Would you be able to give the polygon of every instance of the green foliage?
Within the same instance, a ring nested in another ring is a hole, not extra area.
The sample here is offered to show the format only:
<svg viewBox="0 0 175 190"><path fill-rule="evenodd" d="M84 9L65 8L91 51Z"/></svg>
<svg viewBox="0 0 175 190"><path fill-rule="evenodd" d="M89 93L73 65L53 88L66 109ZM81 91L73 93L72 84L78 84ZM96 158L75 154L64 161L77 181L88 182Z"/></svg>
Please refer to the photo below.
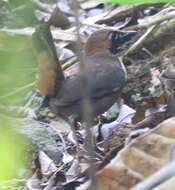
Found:
<svg viewBox="0 0 175 190"><path fill-rule="evenodd" d="M29 0L9 0L7 1L0 1L0 26L4 27L3 26L5 25L9 27L14 27L12 28L19 27L32 26L32 25L37 23L37 20L35 16L34 11L36 8L35 4L31 3L33 2Z"/></svg>
<svg viewBox="0 0 175 190"><path fill-rule="evenodd" d="M11 35L7 33L0 31L0 181L15 178L24 177L21 171L26 167L29 149L29 144L25 137L20 135L15 132L14 127L18 127L16 122L16 118L13 118L13 113L6 111L11 107L16 106L16 110L15 112L19 111L17 107L23 106L26 100L27 93L31 91L32 87L30 84L34 83L34 80L36 68L36 63L33 51L32 50L32 41L30 36ZM1 11L0 16L3 14L9 17L3 17L3 22L1 22L2 27L9 27L9 25L6 25L9 21L11 26L18 27L20 23L26 22L27 14L31 15L31 6L28 11L21 6L21 12L19 8L15 12L9 10L15 10L15 7L19 4L16 4L17 0L12 0L7 2L1 3L0 10L6 10L3 12ZM30 15L28 21L32 20L32 16L31 18ZM24 6L28 6L25 3ZM2 21L1 17L0 21ZM26 25L29 23L25 23ZM3 110L5 107L5 111Z"/></svg>
<svg viewBox="0 0 175 190"><path fill-rule="evenodd" d="M0 34L0 72L0 103L7 104L13 104L17 102L23 102L24 98L24 97L29 89L24 90L19 93L13 95L14 94L12 93L16 91L16 89L21 88L34 82L34 78L36 69L36 65L34 57L32 51L32 46L31 37L17 36L11 36L2 32ZM9 94L12 94L10 97Z"/></svg>
<svg viewBox="0 0 175 190"><path fill-rule="evenodd" d="M25 138L18 134L13 130L12 131L12 126L6 121L4 121L3 124L0 125L0 157L0 180L9 180L9 179L22 177L19 171L25 168L27 163L27 152L29 151L28 144L27 140Z"/></svg>
<svg viewBox="0 0 175 190"><path fill-rule="evenodd" d="M22 88L26 86L34 81L35 69L36 68L34 58L32 53L29 39L22 36L23 37L10 36L4 33L0 33L0 94L0 180L8 180L14 178L18 178L23 177L24 173L20 173L26 168L26 164L30 161L27 161L29 149L28 144L26 138L18 134L12 129L17 125L15 121L17 119L12 117L13 113L8 113L7 111L11 106L16 106L16 112L20 110L17 108L24 105L26 95L31 89L33 87L27 88L24 90L17 91L18 88ZM8 117L10 117L13 122L9 123ZM6 108L5 112L2 108Z"/></svg>
<svg viewBox="0 0 175 190"><path fill-rule="evenodd" d="M106 0L107 3L114 3L125 4L129 4L144 3L166 3L164 2L174 3L175 1L175 0L131 0L133 1L129 0Z"/></svg>

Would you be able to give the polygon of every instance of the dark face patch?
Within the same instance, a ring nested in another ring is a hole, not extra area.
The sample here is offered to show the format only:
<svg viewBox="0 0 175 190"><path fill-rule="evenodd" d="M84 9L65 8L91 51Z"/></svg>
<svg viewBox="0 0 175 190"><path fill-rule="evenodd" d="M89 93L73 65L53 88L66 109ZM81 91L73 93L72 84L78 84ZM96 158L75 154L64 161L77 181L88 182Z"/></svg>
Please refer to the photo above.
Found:
<svg viewBox="0 0 175 190"><path fill-rule="evenodd" d="M108 37L110 42L110 46L109 49L112 54L115 54L119 52L120 48L125 42L129 41L132 37L136 35L136 32L125 32L115 31L111 31L113 32L109 32Z"/></svg>

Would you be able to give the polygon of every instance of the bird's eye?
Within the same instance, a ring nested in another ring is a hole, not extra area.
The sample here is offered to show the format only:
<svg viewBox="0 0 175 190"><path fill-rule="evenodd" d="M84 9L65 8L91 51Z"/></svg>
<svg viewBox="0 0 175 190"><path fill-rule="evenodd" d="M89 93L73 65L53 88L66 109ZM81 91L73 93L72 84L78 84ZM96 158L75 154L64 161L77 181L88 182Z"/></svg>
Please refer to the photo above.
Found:
<svg viewBox="0 0 175 190"><path fill-rule="evenodd" d="M108 35L108 39L111 41L113 37L113 33L111 31Z"/></svg>
<svg viewBox="0 0 175 190"><path fill-rule="evenodd" d="M118 34L115 32L111 32L108 34L108 38L110 41L114 41L118 39Z"/></svg>

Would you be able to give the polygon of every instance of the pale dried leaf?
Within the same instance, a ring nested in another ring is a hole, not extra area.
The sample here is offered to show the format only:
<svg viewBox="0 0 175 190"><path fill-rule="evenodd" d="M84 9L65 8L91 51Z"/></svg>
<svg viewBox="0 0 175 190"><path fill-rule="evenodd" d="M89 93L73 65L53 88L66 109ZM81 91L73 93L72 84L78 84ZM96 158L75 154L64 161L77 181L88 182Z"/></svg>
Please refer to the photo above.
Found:
<svg viewBox="0 0 175 190"><path fill-rule="evenodd" d="M66 164L72 161L73 160L73 156L71 156L66 150L63 154L63 159L62 160L64 164Z"/></svg>
<svg viewBox="0 0 175 190"><path fill-rule="evenodd" d="M111 131L116 128L117 128L120 123L131 123L131 120L134 115L136 111L128 106L124 104L124 105L121 106L120 112L118 117L115 121L105 124L104 123L101 129L102 134L104 138L107 138L109 136L110 132Z"/></svg>
<svg viewBox="0 0 175 190"><path fill-rule="evenodd" d="M92 0L94 1L90 0L88 1L84 1L86 2L81 3L81 7L84 9L90 9L95 8L103 2L99 0Z"/></svg>
<svg viewBox="0 0 175 190"><path fill-rule="evenodd" d="M73 161L71 166L67 172L66 173L66 177L68 181L72 180L75 176L79 174L80 170L79 164L79 160L78 159L74 159L74 161Z"/></svg>
<svg viewBox="0 0 175 190"><path fill-rule="evenodd" d="M39 151L39 159L41 167L41 171L43 175L48 175L56 171L57 168L53 161L42 151Z"/></svg>
<svg viewBox="0 0 175 190"><path fill-rule="evenodd" d="M35 172L32 177L27 180L26 186L28 190L36 190L41 189L41 182L38 178L37 176L37 172Z"/></svg>
<svg viewBox="0 0 175 190"><path fill-rule="evenodd" d="M133 186L147 177L151 175L167 164L170 160L170 150L175 140L175 117L166 120L160 124L154 129L150 131L144 135L138 138L132 142L122 150L102 169L96 173L97 186L96 189L100 189L107 190L111 189L114 190L126 190ZM83 188L86 189L88 188Z"/></svg>

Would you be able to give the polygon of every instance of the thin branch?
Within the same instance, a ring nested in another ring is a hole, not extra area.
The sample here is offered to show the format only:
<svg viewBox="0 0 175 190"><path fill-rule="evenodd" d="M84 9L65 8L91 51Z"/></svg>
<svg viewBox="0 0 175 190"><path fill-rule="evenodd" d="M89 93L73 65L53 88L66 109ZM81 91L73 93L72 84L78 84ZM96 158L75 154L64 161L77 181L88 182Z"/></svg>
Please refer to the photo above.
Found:
<svg viewBox="0 0 175 190"><path fill-rule="evenodd" d="M139 22L138 27L141 28L149 27L156 24L156 25L162 23L164 21L170 20L170 19L174 18L175 14L175 9L171 7L170 7L166 9L164 9L155 15L147 17L143 19L141 19L137 22Z"/></svg>
<svg viewBox="0 0 175 190"><path fill-rule="evenodd" d="M29 84L18 88L13 91L1 96L0 97L0 101L7 98L19 93L29 88L34 86L35 82L33 82Z"/></svg>
<svg viewBox="0 0 175 190"><path fill-rule="evenodd" d="M82 94L83 102L82 100L83 106L83 118L85 122L85 128L87 137L86 138L87 141L85 142L87 146L86 145L90 158L89 165L90 163L91 168L89 172L89 176L94 182L94 178L95 173L94 168L96 168L92 166L94 166L93 160L92 160L94 155L93 146L93 139L90 128L91 128L92 124L92 108L91 103L88 96L87 80L86 75L84 54L82 51L82 42L80 32L80 31L79 10L77 4L78 6L78 2L75 0L71 0L72 9L75 13L76 24L77 42L77 53L79 60L79 66L81 74L81 84Z"/></svg>
<svg viewBox="0 0 175 190"><path fill-rule="evenodd" d="M37 6L37 8L43 11L50 13L51 11L51 10L47 4L42 3L38 0L30 0L31 2Z"/></svg>
<svg viewBox="0 0 175 190"><path fill-rule="evenodd" d="M142 47L142 46L144 42L147 38L149 35L150 37L150 35L155 27L157 26L155 25L154 25L149 28L148 29L134 44L125 52L124 56L128 56L127 55L132 53L139 48Z"/></svg>
<svg viewBox="0 0 175 190"><path fill-rule="evenodd" d="M149 190L153 188L157 185L165 181L170 178L174 175L175 175L175 161L174 161L168 164L164 167L159 170L159 171L155 173L151 176L149 177L145 180L129 190Z"/></svg>

